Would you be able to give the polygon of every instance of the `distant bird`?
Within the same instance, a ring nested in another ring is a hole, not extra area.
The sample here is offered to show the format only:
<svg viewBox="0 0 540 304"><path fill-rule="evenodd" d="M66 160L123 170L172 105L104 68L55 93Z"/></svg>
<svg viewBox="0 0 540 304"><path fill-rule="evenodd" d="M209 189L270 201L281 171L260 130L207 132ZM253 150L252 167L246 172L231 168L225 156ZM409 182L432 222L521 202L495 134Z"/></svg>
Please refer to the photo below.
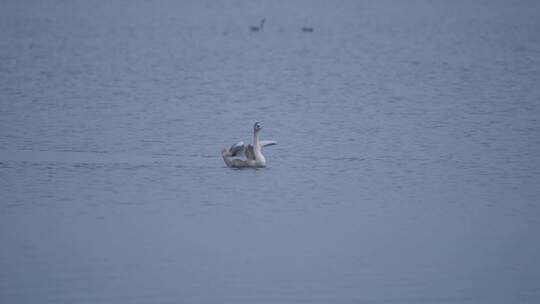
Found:
<svg viewBox="0 0 540 304"><path fill-rule="evenodd" d="M267 19L263 18L260 22L260 25L259 26L255 26L251 25L250 28L250 29L252 32L256 32L262 30L264 26L265 20Z"/></svg>
<svg viewBox="0 0 540 304"><path fill-rule="evenodd" d="M262 148L268 146L278 144L274 141L266 140L259 140L259 134L262 128L259 122L255 122L253 129L254 134L253 143L246 145L242 142L235 144L229 148L224 147L222 150L222 156L227 166L234 168L261 168L266 166L266 160L262 152ZM241 154L245 154L245 159L235 158Z"/></svg>
<svg viewBox="0 0 540 304"><path fill-rule="evenodd" d="M304 27L306 26L302 27L302 31L305 32L313 32L314 28L313 30L313 27Z"/></svg>

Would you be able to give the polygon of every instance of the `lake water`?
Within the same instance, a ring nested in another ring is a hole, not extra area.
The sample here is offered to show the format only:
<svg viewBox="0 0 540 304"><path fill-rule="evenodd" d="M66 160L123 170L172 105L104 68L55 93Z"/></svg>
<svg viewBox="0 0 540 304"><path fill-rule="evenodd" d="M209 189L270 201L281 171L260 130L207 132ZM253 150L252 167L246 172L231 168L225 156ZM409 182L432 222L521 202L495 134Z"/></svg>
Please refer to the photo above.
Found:
<svg viewBox="0 0 540 304"><path fill-rule="evenodd" d="M0 12L0 303L540 303L540 1L18 1L4 0ZM263 122L262 138L277 140L279 145L264 149L269 168L259 170L226 169L219 149L240 140L249 141L254 121ZM248 30L265 16L267 22L261 32ZM302 32L304 26L313 27L313 32Z"/></svg>

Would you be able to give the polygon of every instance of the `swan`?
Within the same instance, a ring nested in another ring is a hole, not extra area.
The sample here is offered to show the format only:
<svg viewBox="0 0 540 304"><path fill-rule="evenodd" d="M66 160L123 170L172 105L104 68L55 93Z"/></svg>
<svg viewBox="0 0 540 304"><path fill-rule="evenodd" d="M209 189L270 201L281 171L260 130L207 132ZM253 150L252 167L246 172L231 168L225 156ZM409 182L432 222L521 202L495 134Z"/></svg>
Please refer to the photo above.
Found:
<svg viewBox="0 0 540 304"><path fill-rule="evenodd" d="M264 18L260 21L260 25L258 27L256 26L251 25L250 28L251 31L255 32L263 29L264 25L266 19Z"/></svg>
<svg viewBox="0 0 540 304"><path fill-rule="evenodd" d="M255 122L253 129L254 134L253 139L253 144L245 145L242 141L233 145L229 148L224 147L222 150L222 156L227 166L234 168L262 168L266 166L266 160L262 152L262 148L267 146L276 145L277 141L267 140L260 140L259 132L263 129L259 122ZM245 154L245 159L234 158L240 155L242 154Z"/></svg>

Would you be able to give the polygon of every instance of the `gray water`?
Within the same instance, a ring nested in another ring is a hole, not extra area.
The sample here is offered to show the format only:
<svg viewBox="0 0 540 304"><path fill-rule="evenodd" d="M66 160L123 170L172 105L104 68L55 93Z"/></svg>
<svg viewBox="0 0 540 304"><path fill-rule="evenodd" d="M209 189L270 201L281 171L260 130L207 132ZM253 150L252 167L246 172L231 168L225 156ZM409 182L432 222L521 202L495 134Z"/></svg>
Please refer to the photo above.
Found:
<svg viewBox="0 0 540 304"><path fill-rule="evenodd" d="M19 1L3 0L0 7L0 303L540 303L540 1ZM263 122L262 138L277 140L279 145L264 149L269 168L259 170L226 169L219 149L240 140L249 141L254 121ZM262 32L249 32L264 16L268 20ZM302 32L304 26L313 26L314 32Z"/></svg>

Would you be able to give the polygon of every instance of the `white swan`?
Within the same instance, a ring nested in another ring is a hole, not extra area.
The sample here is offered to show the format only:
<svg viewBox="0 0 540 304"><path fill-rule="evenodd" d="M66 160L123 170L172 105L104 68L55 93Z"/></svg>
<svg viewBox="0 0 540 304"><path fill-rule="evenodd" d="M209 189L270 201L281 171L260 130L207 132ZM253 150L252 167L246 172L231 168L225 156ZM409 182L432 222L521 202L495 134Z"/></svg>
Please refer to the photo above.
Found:
<svg viewBox="0 0 540 304"><path fill-rule="evenodd" d="M260 140L259 132L263 129L257 121L254 125L254 131L253 144L245 145L242 141L228 148L224 147L222 150L222 156L227 166L234 168L261 168L266 166L266 160L262 152L262 148L268 146L277 144L277 141L263 140L265 141ZM245 159L234 158L237 156L242 154L245 154Z"/></svg>

